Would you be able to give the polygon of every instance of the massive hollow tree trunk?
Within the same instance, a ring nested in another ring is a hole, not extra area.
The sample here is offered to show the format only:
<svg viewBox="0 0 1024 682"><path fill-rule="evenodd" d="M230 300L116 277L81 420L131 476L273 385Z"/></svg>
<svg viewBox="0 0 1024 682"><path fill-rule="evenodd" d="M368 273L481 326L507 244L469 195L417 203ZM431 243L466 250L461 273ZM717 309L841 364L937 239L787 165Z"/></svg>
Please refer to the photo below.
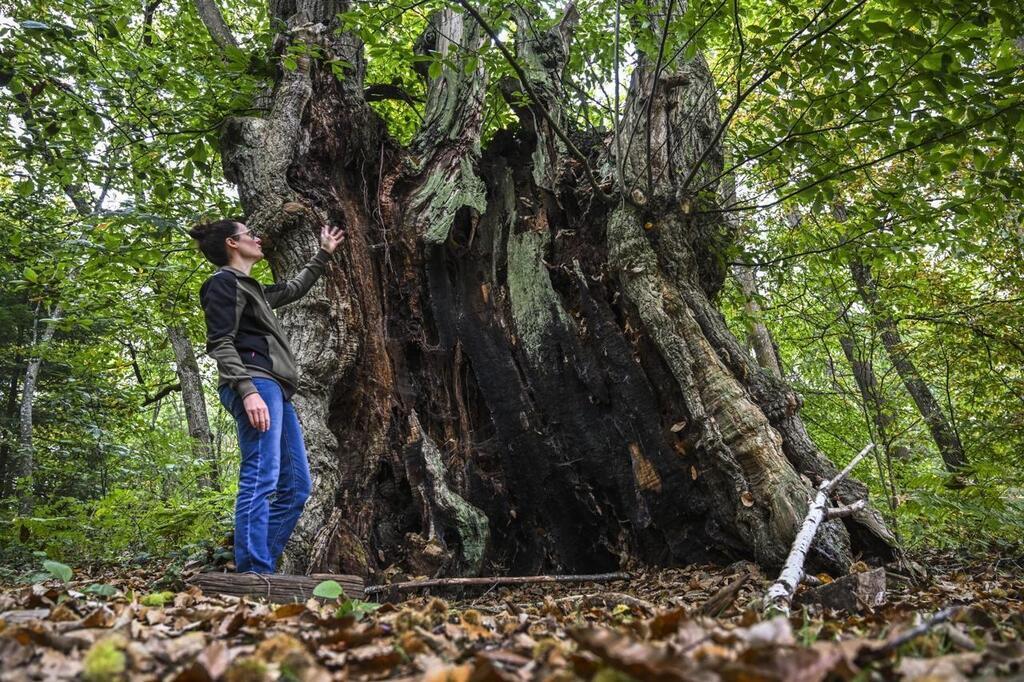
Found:
<svg viewBox="0 0 1024 682"><path fill-rule="evenodd" d="M901 338L895 321L886 309L878 293L877 285L867 264L853 257L849 264L851 274L862 299L869 311L888 355L927 426L938 449L947 470L952 473L960 472L967 464L967 459L959 436L950 423L928 385L920 374Z"/></svg>
<svg viewBox="0 0 1024 682"><path fill-rule="evenodd" d="M395 562L422 573L604 571L633 560L662 564L746 556L770 566L781 563L805 513L813 484L837 472L810 441L798 415L800 397L746 355L712 303L725 275L721 255L736 233L719 215L715 176L722 171L718 107L707 66L701 57L656 71L654 59L640 58L625 105L621 159L615 160L613 140L577 135L561 108L563 73L577 16L571 7L553 28L541 31L522 11L514 15L516 39L509 45L530 87L514 80L499 84L520 122L481 145L485 82L482 61L470 56L483 45L487 33L473 16L450 10L437 12L417 48L445 56L440 75L430 79L421 130L407 148L395 143L364 99L364 61L358 40L335 28L343 3L319 0L271 0L270 14L286 28L275 46L316 45L322 55L350 65L340 81L325 62L300 55L296 69L280 71L267 117L229 119L222 136L223 164L279 278L294 272L314 250L320 224L334 221L347 227L348 239L310 295L281 312L303 374L296 400L314 472L314 491L286 557L290 570L370 573ZM815 548L818 565L844 571L854 552L886 559L894 541L874 509L824 525ZM851 479L836 491L837 502L853 502L867 491ZM682 181L702 158L689 188ZM601 194L629 197L609 203Z"/></svg>

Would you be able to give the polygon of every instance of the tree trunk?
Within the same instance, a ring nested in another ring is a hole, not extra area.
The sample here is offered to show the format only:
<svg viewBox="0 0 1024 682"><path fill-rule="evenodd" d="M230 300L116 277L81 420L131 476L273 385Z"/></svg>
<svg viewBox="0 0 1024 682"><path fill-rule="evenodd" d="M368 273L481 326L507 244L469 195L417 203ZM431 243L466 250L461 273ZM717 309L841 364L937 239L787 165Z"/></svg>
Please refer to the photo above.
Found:
<svg viewBox="0 0 1024 682"><path fill-rule="evenodd" d="M874 427L876 438L887 457L905 458L910 455L908 448L895 444L890 433L890 427L893 421L893 417L888 408L877 381L870 354L865 357L859 352L853 336L849 333L845 333L840 336L840 345L849 364L866 412L870 417L869 428ZM841 314L845 319L845 310Z"/></svg>
<svg viewBox="0 0 1024 682"><path fill-rule="evenodd" d="M755 274L752 267L744 265L735 265L732 269L733 275L738 284L744 300L745 320L748 336L748 342L753 350L759 366L773 377L778 379L782 377L781 367L775 345L769 331L763 322L760 305L758 301L759 296Z"/></svg>
<svg viewBox="0 0 1024 682"><path fill-rule="evenodd" d="M886 309L878 294L877 287L869 266L855 258L851 258L849 266L853 279L879 333L883 344L890 359L928 427L948 471L958 474L968 463L959 437L949 422L927 384L918 372L900 336L896 323Z"/></svg>
<svg viewBox="0 0 1024 682"><path fill-rule="evenodd" d="M21 369L22 358L16 356L12 364L11 374L8 388L6 405L4 410L2 440L0 444L0 498L6 497L13 488L13 479L9 476L15 436L14 426L19 416L18 400L19 376L23 376L25 371Z"/></svg>
<svg viewBox="0 0 1024 682"><path fill-rule="evenodd" d="M574 132L562 110L562 77L577 16L571 6L559 24L542 31L519 9L513 51L529 88L513 79L499 84L520 121L480 147L486 74L474 54L488 33L473 16L448 9L436 12L418 46L445 58L440 74L430 79L421 129L407 148L393 140L363 97L364 58L356 37L336 30L340 1L271 0L271 15L289 29L275 49L310 43L347 65L344 80L302 49L295 69L280 71L266 118L232 117L222 135L225 175L236 184L251 227L261 235L275 277L287 277L315 250L318 227L328 221L346 225L348 239L310 295L281 312L303 375L295 400L307 439L315 489L285 559L288 569L367 574L395 562L431 574L604 572L631 560L662 564L749 556L767 565L781 564L807 507L813 484L837 472L809 440L797 413L801 400L789 387L761 370L741 349L712 302L725 277L721 255L735 233L719 216L715 177L722 169L715 90L702 57L659 70L644 56L633 75L622 124L622 159L613 159L614 142ZM894 539L871 508L849 518L824 523L813 553L819 566L845 571L853 549L882 559L891 556ZM864 485L849 480L836 492L837 504L866 497ZM690 188L682 180L703 159ZM624 187L611 175L621 165ZM607 202L599 193L628 197Z"/></svg>
<svg viewBox="0 0 1024 682"><path fill-rule="evenodd" d="M202 464L199 484L201 488L219 490L219 467L213 451L213 445L203 389L202 379L193 348L182 325L170 325L167 329L169 339L175 355L177 373L181 387L183 405L195 456Z"/></svg>
<svg viewBox="0 0 1024 682"><path fill-rule="evenodd" d="M42 334L38 334L41 320L37 317L33 325L32 340L34 356L29 358L23 382L22 400L19 412L19 435L17 451L11 473L11 479L18 488L18 505L20 514L27 514L31 512L34 502L32 479L35 469L33 435L33 421L36 384L43 359L41 355L49 344L56 330L57 324L62 316L62 308L59 303L52 311L45 322Z"/></svg>

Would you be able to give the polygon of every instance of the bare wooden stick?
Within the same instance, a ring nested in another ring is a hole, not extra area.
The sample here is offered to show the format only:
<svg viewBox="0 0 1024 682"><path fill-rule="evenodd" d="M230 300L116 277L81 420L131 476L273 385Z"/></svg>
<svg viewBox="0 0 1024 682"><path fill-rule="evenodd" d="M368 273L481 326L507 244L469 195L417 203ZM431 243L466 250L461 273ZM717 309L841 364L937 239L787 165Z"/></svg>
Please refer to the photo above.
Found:
<svg viewBox="0 0 1024 682"><path fill-rule="evenodd" d="M829 494L833 489L870 451L875 445L870 442L845 468L832 478L824 481L820 484L803 523L795 539L779 577L768 590L765 599L765 610L774 610L785 614L789 613L794 593L804 575L804 566L807 555L820 524L825 520Z"/></svg>
<svg viewBox="0 0 1024 682"><path fill-rule="evenodd" d="M745 571L733 581L716 592L701 608L701 613L710 616L717 616L725 612L735 601L739 594L742 587L751 577L749 571Z"/></svg>
<svg viewBox="0 0 1024 682"><path fill-rule="evenodd" d="M646 610L652 613L657 612L657 606L651 602L634 596L618 592L607 592L599 592L595 593L571 595L553 600L557 603L576 601L582 601L585 605L601 604L605 605L614 604L621 604ZM532 606L535 604L524 604L524 606Z"/></svg>
<svg viewBox="0 0 1024 682"><path fill-rule="evenodd" d="M851 504L838 507L829 508L826 512L825 519L829 520L837 518L842 518L850 516L864 509L867 505L867 501L862 499Z"/></svg>
<svg viewBox="0 0 1024 682"><path fill-rule="evenodd" d="M939 611L916 626L890 638L877 648L870 649L857 656L857 662L863 664L883 658L905 644L926 633L934 627L953 618L965 607L961 606L950 606Z"/></svg>
<svg viewBox="0 0 1024 682"><path fill-rule="evenodd" d="M514 585L552 583L587 582L606 582L618 580L629 580L629 574L622 572L613 573L582 575L550 575L528 576L484 577L460 578L444 578L401 582L384 585L371 585L366 587L364 591L366 595L370 595L388 592L392 590L401 591L407 591L435 587Z"/></svg>

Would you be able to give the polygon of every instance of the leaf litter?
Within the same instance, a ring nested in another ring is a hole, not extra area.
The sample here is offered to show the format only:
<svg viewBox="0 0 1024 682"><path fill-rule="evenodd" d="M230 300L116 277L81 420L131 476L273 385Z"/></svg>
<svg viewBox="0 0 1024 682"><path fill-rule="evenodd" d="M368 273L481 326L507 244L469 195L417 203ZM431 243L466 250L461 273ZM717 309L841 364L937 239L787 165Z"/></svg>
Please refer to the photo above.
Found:
<svg viewBox="0 0 1024 682"><path fill-rule="evenodd" d="M789 680L798 682L863 679L945 680L1024 675L1024 578L1017 561L937 555L926 557L931 576L913 581L897 573L889 574L889 597L885 605L856 614L824 612L818 605L798 609L789 617L763 618L759 602L770 581L753 565L743 561L727 567L703 566L633 572L631 580L605 585L535 585L418 595L374 609L342 600L312 599L304 603L270 604L262 600L204 594L194 585L176 592L152 592L153 575L141 572L95 576L111 589L87 589L97 581L50 582L0 591L0 680L49 680L302 681L401 679L429 681L618 680Z"/></svg>

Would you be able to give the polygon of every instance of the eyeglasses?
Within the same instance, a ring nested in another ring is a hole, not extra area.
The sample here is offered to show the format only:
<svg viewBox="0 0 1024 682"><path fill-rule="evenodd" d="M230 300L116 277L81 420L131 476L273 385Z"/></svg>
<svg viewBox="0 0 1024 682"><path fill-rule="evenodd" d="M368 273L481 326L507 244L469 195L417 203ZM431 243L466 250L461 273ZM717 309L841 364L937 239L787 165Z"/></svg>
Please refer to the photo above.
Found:
<svg viewBox="0 0 1024 682"><path fill-rule="evenodd" d="M237 239L241 238L248 234L252 240L257 238L253 235L252 236L251 230L247 229L245 231L241 232L231 235L231 238Z"/></svg>

